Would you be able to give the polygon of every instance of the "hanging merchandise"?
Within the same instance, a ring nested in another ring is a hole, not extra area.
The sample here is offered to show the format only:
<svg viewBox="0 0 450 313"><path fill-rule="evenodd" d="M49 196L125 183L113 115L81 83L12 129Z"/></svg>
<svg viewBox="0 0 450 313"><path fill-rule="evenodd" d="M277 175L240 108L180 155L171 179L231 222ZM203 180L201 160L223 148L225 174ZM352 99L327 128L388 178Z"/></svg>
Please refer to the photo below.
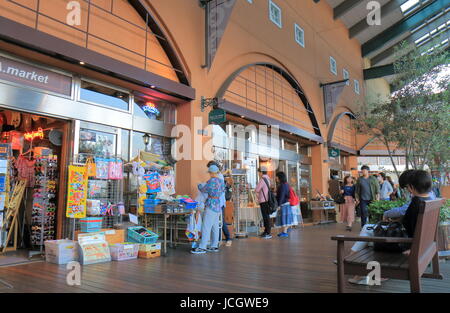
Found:
<svg viewBox="0 0 450 313"><path fill-rule="evenodd" d="M122 160L115 160L111 159L109 162L108 174L108 178L114 180L118 180L123 179L123 164Z"/></svg>
<svg viewBox="0 0 450 313"><path fill-rule="evenodd" d="M88 199L86 203L87 203L87 215L92 216L100 216L101 214L101 202L100 200L96 200Z"/></svg>
<svg viewBox="0 0 450 313"><path fill-rule="evenodd" d="M34 187L35 181L35 160L31 160L26 158L24 155L20 155L15 162L15 168L17 169L18 173L18 178L21 179L25 179L27 182L27 187Z"/></svg>
<svg viewBox="0 0 450 313"><path fill-rule="evenodd" d="M79 166L69 165L68 185L68 189L67 206L66 216L70 218L82 218L86 217L86 203L87 197L88 183L85 166Z"/></svg>
<svg viewBox="0 0 450 313"><path fill-rule="evenodd" d="M99 179L108 179L109 173L109 159L106 159L97 157L95 158L96 170L96 178Z"/></svg>
<svg viewBox="0 0 450 313"><path fill-rule="evenodd" d="M154 171L146 175L144 175L144 179L147 185L148 191L147 189L147 193L156 193L161 192L160 178L160 174L158 172Z"/></svg>
<svg viewBox="0 0 450 313"><path fill-rule="evenodd" d="M87 161L86 159L87 176L90 177L96 177L97 173L96 169L96 165L92 157L88 157Z"/></svg>
<svg viewBox="0 0 450 313"><path fill-rule="evenodd" d="M108 196L108 182L104 180L88 180L88 197L91 198L97 198L95 199L102 198L107 198Z"/></svg>
<svg viewBox="0 0 450 313"><path fill-rule="evenodd" d="M173 173L173 171L172 171L168 174L163 175L160 177L161 191L162 193L166 195L171 195L175 194L175 181Z"/></svg>

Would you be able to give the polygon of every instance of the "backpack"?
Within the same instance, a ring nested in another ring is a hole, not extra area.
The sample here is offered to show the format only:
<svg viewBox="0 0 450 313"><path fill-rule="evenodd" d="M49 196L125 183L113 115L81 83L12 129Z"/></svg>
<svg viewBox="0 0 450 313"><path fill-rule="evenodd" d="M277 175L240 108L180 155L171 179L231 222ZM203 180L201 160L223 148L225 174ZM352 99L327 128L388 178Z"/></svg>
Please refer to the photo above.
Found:
<svg viewBox="0 0 450 313"><path fill-rule="evenodd" d="M398 222L378 222L373 228L374 236L379 237L394 237L407 238L408 236L402 224ZM374 250L377 251L391 252L395 252L399 253L409 249L411 245L402 243L380 243L376 242L378 243L374 243Z"/></svg>
<svg viewBox="0 0 450 313"><path fill-rule="evenodd" d="M268 181L263 176L263 179L266 184L268 188L268 199L266 199L267 205L268 203L269 210L271 214L275 212L277 210L278 206L277 200L274 194L270 189L270 187ZM265 199L265 194L264 197Z"/></svg>
<svg viewBox="0 0 450 313"><path fill-rule="evenodd" d="M226 201L230 201L232 197L232 187L228 184L226 184L225 189L225 197Z"/></svg>
<svg viewBox="0 0 450 313"><path fill-rule="evenodd" d="M289 202L291 206L297 206L299 203L299 199L295 192L291 186L289 186Z"/></svg>

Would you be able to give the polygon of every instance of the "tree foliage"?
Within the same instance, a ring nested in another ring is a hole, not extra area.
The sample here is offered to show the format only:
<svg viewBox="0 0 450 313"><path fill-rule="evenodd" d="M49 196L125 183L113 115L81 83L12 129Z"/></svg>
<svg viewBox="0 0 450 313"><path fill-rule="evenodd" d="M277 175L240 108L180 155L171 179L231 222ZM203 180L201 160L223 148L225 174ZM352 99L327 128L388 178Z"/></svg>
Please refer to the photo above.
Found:
<svg viewBox="0 0 450 313"><path fill-rule="evenodd" d="M407 168L422 169L426 166L433 170L448 171L450 155L450 94L449 90L450 72L450 54L448 50L436 48L430 53L424 53L403 43L397 51L398 58L394 64L396 74L391 86L393 92L390 98L384 101L367 102L360 106L356 127L359 132L378 138L386 147L397 175L399 174L393 158L394 153L392 145L397 149L405 152Z"/></svg>

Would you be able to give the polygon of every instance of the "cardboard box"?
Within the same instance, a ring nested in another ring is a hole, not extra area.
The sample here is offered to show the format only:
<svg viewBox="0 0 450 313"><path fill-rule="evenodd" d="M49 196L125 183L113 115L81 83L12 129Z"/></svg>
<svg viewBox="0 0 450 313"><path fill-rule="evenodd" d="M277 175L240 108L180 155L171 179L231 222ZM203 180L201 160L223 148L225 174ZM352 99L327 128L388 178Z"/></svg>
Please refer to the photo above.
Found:
<svg viewBox="0 0 450 313"><path fill-rule="evenodd" d="M106 240L110 246L118 243L124 243L126 240L126 230L122 229L101 229L101 231L97 233L104 233L105 235ZM75 240L78 240L78 235L81 234L85 234L80 231L76 231L75 234ZM95 233L90 233L93 234Z"/></svg>
<svg viewBox="0 0 450 313"><path fill-rule="evenodd" d="M54 240L50 241L45 241L45 249L46 261L50 263L61 264L67 264L73 261L78 261L79 259L78 247L78 243L74 241L68 240Z"/></svg>

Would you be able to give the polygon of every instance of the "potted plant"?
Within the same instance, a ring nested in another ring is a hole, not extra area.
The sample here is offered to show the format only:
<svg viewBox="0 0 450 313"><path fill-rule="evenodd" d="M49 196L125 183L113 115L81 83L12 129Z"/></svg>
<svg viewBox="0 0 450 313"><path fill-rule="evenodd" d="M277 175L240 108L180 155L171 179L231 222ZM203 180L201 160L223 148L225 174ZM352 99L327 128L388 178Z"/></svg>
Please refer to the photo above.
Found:
<svg viewBox="0 0 450 313"><path fill-rule="evenodd" d="M438 237L438 245L439 251L445 251L450 250L450 198L441 209L440 212L439 220Z"/></svg>
<svg viewBox="0 0 450 313"><path fill-rule="evenodd" d="M384 212L393 208L397 207L401 207L407 201L406 200L401 200L403 199L394 201L382 200L372 201L368 207L369 215L369 222L373 224L374 224L382 220Z"/></svg>

